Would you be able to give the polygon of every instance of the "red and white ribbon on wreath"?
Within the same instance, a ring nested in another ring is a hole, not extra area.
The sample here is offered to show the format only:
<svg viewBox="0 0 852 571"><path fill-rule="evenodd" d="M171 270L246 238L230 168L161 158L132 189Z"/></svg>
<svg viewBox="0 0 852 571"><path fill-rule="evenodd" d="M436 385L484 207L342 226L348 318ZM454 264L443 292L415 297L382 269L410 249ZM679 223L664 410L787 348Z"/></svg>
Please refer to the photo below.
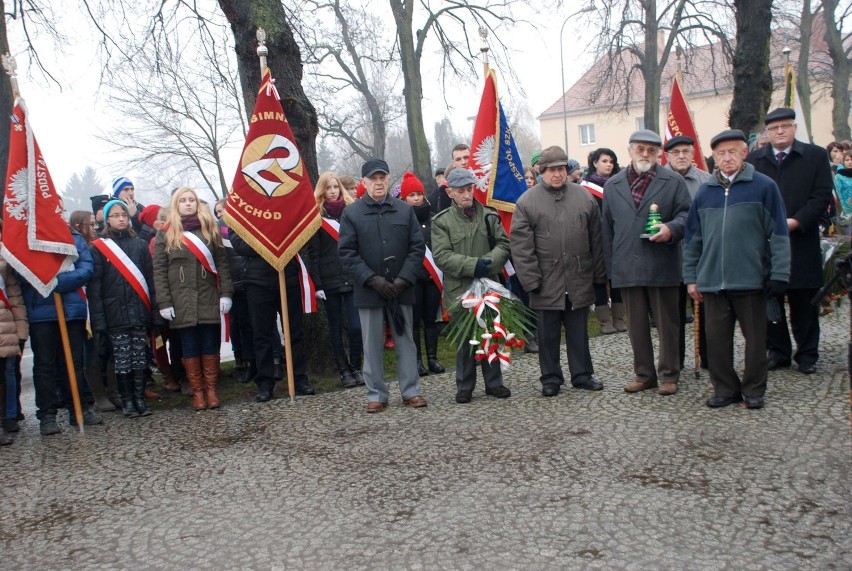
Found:
<svg viewBox="0 0 852 571"><path fill-rule="evenodd" d="M480 327L486 327L486 321L481 317L486 307L489 307L497 313L493 323L499 323L501 314L498 305L502 296L496 292L490 291L480 298L472 295L464 297L461 301L462 306L467 309L472 310Z"/></svg>

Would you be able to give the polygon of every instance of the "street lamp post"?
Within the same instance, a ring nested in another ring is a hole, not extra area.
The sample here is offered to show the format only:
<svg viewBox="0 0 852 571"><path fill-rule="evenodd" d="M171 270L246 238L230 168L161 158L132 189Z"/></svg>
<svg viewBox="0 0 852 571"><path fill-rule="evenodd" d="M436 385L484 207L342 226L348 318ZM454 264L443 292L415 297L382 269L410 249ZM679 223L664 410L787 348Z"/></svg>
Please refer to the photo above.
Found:
<svg viewBox="0 0 852 571"><path fill-rule="evenodd" d="M565 86L564 65L563 35L565 26L569 20L580 14L590 12L595 10L594 1L592 0L585 8L573 13L566 17L560 29L560 62L561 76L562 98L562 107L564 134L564 149L567 156L568 154L568 136L567 109L565 99L566 90Z"/></svg>

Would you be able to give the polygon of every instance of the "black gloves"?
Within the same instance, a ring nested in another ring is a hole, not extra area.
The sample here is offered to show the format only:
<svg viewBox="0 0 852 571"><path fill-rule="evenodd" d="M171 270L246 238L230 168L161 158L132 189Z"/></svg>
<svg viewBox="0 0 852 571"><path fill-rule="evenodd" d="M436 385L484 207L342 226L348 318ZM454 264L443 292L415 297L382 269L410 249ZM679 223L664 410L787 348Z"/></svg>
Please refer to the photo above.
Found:
<svg viewBox="0 0 852 571"><path fill-rule="evenodd" d="M383 299L388 300L395 298L397 293L393 286L393 284L377 274L367 280L366 285L375 290Z"/></svg>
<svg viewBox="0 0 852 571"><path fill-rule="evenodd" d="M401 295L406 289L413 284L402 278L398 277L393 280L393 287L396 292L396 295Z"/></svg>
<svg viewBox="0 0 852 571"><path fill-rule="evenodd" d="M489 267L492 261L486 258L481 258L477 261L474 273L474 278L481 278L489 275Z"/></svg>
<svg viewBox="0 0 852 571"><path fill-rule="evenodd" d="M607 284L605 283L597 284L599 283L594 283L595 303L594 301L596 307L607 307L609 299L608 300Z"/></svg>
<svg viewBox="0 0 852 571"><path fill-rule="evenodd" d="M787 288L787 282L780 281L774 280L768 280L765 285L764 292L767 297L773 297L782 296L785 292Z"/></svg>

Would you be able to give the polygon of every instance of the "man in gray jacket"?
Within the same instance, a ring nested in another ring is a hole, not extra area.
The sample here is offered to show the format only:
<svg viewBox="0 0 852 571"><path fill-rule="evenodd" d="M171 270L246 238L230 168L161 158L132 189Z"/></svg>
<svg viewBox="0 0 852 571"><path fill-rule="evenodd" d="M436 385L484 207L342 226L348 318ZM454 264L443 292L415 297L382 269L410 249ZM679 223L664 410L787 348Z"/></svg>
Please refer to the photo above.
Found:
<svg viewBox="0 0 852 571"><path fill-rule="evenodd" d="M628 149L631 160L629 167L610 178L605 185L602 211L604 256L612 287L620 288L627 307L629 335L634 356L634 380L625 386L625 392L638 392L660 386L659 395L676 394L680 371L678 340L682 308L678 306L678 291L681 281L681 243L690 202L689 194L683 178L668 169L661 168L657 162L662 142L658 134L648 130L639 130L630 136ZM659 360L655 368L649 317L651 310L656 318L660 350ZM660 213L661 223L649 238L642 238L652 207Z"/></svg>
<svg viewBox="0 0 852 571"><path fill-rule="evenodd" d="M587 328L589 306L596 301L594 284L606 284L606 278L602 250L600 212L594 199L583 187L568 181L568 158L563 149L554 146L542 151L539 163L542 182L526 191L518 200L512 221L510 242L513 264L521 284L530 294L530 307L538 311L539 358L543 396L556 396L564 382L560 361L559 348L562 328L565 328L567 357L573 386L584 390L602 390L603 384L594 378Z"/></svg>
<svg viewBox="0 0 852 571"><path fill-rule="evenodd" d="M371 159L362 164L362 180L367 193L359 200L345 208L341 217L338 248L341 262L355 284L354 303L359 310L364 350L364 363L363 374L368 394L368 413L382 412L388 405L388 390L383 371L384 319L386 314L394 338L399 382L404 405L416 408L428 406L425 398L420 395L420 386L416 363L416 350L412 332L414 292L411 286L417 279L425 256L425 246L421 230L413 209L406 203L389 195L389 169L385 160Z"/></svg>

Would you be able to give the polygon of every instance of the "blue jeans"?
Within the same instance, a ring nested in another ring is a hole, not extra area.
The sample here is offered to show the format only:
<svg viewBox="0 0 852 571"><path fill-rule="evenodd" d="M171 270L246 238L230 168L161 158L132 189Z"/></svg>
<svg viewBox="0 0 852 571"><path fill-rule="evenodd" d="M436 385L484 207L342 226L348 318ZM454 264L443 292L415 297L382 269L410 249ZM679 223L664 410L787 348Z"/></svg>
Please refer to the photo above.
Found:
<svg viewBox="0 0 852 571"><path fill-rule="evenodd" d="M197 358L203 355L216 355L220 354L221 333L219 324L201 324L196 326L174 330L179 333L181 340L182 354L182 358L187 359Z"/></svg>
<svg viewBox="0 0 852 571"><path fill-rule="evenodd" d="M363 352L363 348L360 319L354 304L354 292L336 293L326 292L325 304L328 322L330 343L335 359L338 363L348 362L353 369L360 369ZM343 314L345 310L348 323L349 356L347 360L346 350L343 341Z"/></svg>

